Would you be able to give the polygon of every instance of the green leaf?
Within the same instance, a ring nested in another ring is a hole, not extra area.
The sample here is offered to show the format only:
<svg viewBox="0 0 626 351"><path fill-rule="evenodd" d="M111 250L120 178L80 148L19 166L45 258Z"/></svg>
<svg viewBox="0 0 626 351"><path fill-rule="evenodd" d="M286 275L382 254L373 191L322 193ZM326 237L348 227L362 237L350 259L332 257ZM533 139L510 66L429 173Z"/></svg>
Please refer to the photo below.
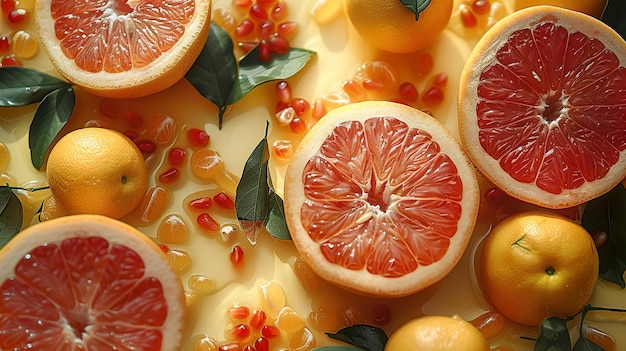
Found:
<svg viewBox="0 0 626 351"><path fill-rule="evenodd" d="M270 235L276 239L287 240L291 240L291 238L286 222L284 210L284 206L282 198L271 189L268 196L269 211L265 219L264 226Z"/></svg>
<svg viewBox="0 0 626 351"><path fill-rule="evenodd" d="M40 104L31 123L29 133L29 145L31 156L31 162L35 168L40 169L44 162L47 151L58 134L65 125L71 116L75 103L75 95L72 86L58 89L46 95Z"/></svg>
<svg viewBox="0 0 626 351"><path fill-rule="evenodd" d="M0 248L7 244L21 229L23 218L23 210L21 202L14 192L7 186L0 186Z"/></svg>
<svg viewBox="0 0 626 351"><path fill-rule="evenodd" d="M239 61L239 77L228 99L228 104L233 104L240 100L252 90L256 87L264 83L275 80L286 79L300 71L316 52L304 49L292 48L286 53L281 55L275 55L270 61L266 62L261 61L259 57L259 47L257 46Z"/></svg>
<svg viewBox="0 0 626 351"><path fill-rule="evenodd" d="M540 334L536 341L534 349L536 351L571 351L571 344L569 332L566 324L567 320L559 317L549 317L542 322L540 329Z"/></svg>
<svg viewBox="0 0 626 351"><path fill-rule="evenodd" d="M426 9L429 4L430 4L431 0L400 0L402 4L406 7L411 11L415 13L415 16L416 22L419 18L420 13Z"/></svg>
<svg viewBox="0 0 626 351"><path fill-rule="evenodd" d="M221 128L223 116L228 105L228 98L234 85L238 78L238 68L236 59L233 50L233 43L228 33L215 23L211 23L209 36L201 53L187 73L186 78L202 96L213 102L219 109L219 127Z"/></svg>
<svg viewBox="0 0 626 351"><path fill-rule="evenodd" d="M620 183L616 187L606 194L590 201L586 206L582 219L582 225L591 233L599 231L607 233L608 239L606 243L598 248L599 260L600 261L599 268L600 277L625 289L624 273L626 270L626 250L622 249L626 247L626 216L622 215L626 212L626 190Z"/></svg>
<svg viewBox="0 0 626 351"><path fill-rule="evenodd" d="M368 351L383 351L387 342L388 338L385 332L380 328L364 324L356 324L339 330L337 333L326 333L327 336L333 339L345 342Z"/></svg>
<svg viewBox="0 0 626 351"><path fill-rule="evenodd" d="M573 351L606 351L605 349L590 340L585 338L581 335L577 340L572 350Z"/></svg>
<svg viewBox="0 0 626 351"><path fill-rule="evenodd" d="M245 231L250 243L255 244L258 236L258 231L266 219L269 208L269 198L270 188L268 182L268 174L269 151L267 139L267 128L266 135L258 144L245 163L243 172L236 190L235 204L237 216L243 230Z"/></svg>
<svg viewBox="0 0 626 351"><path fill-rule="evenodd" d="M16 66L7 66L0 69L0 107L23 106L41 101L46 95L53 91L71 86L70 83L44 73L32 69Z"/></svg>
<svg viewBox="0 0 626 351"><path fill-rule="evenodd" d="M622 38L626 39L626 3L622 0L609 0L607 4L604 12L602 17L602 21L608 25L616 31Z"/></svg>

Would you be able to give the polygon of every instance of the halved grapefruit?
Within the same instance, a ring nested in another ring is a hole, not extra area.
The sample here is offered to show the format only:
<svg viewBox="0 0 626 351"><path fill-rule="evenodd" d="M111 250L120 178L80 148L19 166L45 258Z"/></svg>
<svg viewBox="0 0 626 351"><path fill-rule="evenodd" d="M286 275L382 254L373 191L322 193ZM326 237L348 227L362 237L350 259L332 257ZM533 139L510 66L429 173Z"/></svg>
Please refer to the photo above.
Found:
<svg viewBox="0 0 626 351"><path fill-rule="evenodd" d="M21 232L0 251L0 350L142 350L147 351L180 349L186 304L181 281L158 246L136 229L111 218L95 215L74 215L51 220L30 227Z"/></svg>
<svg viewBox="0 0 626 351"><path fill-rule="evenodd" d="M459 128L462 143L476 166L496 185L514 197L546 208L564 208L576 206L607 192L626 176L626 47L626 43L614 30L592 17L578 12L550 6L535 6L515 12L498 22L481 39L468 58L460 79L458 96Z"/></svg>
<svg viewBox="0 0 626 351"><path fill-rule="evenodd" d="M208 36L211 14L211 0L100 0L90 1L68 0L38 0L35 15L40 40L54 67L69 81L96 95L115 98L132 98L144 96L164 90L182 79L200 53Z"/></svg>
<svg viewBox="0 0 626 351"><path fill-rule="evenodd" d="M398 297L415 293L442 279L456 264L464 252L475 225L479 201L479 193L475 171L459 144L442 124L427 114L402 104L380 101L371 101L352 104L333 110L311 128L294 153L285 175L284 204L287 224L296 248L319 276L339 286L362 294L383 297Z"/></svg>

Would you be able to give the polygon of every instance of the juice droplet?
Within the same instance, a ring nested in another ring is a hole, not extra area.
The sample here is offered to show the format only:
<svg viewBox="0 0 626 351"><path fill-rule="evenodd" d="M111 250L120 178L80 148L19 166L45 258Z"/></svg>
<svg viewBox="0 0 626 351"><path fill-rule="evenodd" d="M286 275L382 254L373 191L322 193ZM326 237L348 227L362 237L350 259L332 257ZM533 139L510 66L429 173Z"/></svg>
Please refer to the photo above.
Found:
<svg viewBox="0 0 626 351"><path fill-rule="evenodd" d="M490 338L498 334L504 327L506 322L503 316L496 312L488 311L472 320L471 322L486 338Z"/></svg>
<svg viewBox="0 0 626 351"><path fill-rule="evenodd" d="M180 215L176 214L172 214L165 217L161 222L157 230L157 238L161 241L168 244L181 244L185 243L188 239L189 234L187 225L184 220Z"/></svg>
<svg viewBox="0 0 626 351"><path fill-rule="evenodd" d="M194 342L194 347L193 351L217 351L218 349L218 345L217 340L214 339L209 337L204 336Z"/></svg>
<svg viewBox="0 0 626 351"><path fill-rule="evenodd" d="M188 281L188 285L190 289L199 294L203 295L207 295L212 293L216 291L217 284L215 280L209 277L202 275L198 274L194 274L189 277Z"/></svg>
<svg viewBox="0 0 626 351"><path fill-rule="evenodd" d="M146 224L151 224L163 214L169 204L169 190L159 186L153 186L149 191L138 208L140 221Z"/></svg>
<svg viewBox="0 0 626 351"><path fill-rule="evenodd" d="M35 37L28 32L23 30L18 30L13 34L11 42L13 49L13 53L17 56L21 58L28 59L33 58L37 54L39 46L38 42Z"/></svg>
<svg viewBox="0 0 626 351"><path fill-rule="evenodd" d="M304 328L294 333L289 337L288 344L289 350L294 351L299 351L310 350L316 347L316 343L315 338L312 332L308 328Z"/></svg>
<svg viewBox="0 0 626 351"><path fill-rule="evenodd" d="M290 334L294 333L302 329L306 326L304 319L295 311L289 306L286 306L281 309L275 322L275 325L281 330L286 332Z"/></svg>
<svg viewBox="0 0 626 351"><path fill-rule="evenodd" d="M295 261L293 265L293 269L296 276L305 289L309 292L314 292L318 289L319 285L319 278L305 261L298 257Z"/></svg>
<svg viewBox="0 0 626 351"><path fill-rule="evenodd" d="M224 170L224 162L220 155L214 150L205 148L193 152L190 161L192 174L201 181L209 182L214 180L216 176Z"/></svg>
<svg viewBox="0 0 626 351"><path fill-rule="evenodd" d="M313 6L310 13L312 17L318 25L323 26L330 23L339 17L341 13L342 9L342 2L339 0L317 0Z"/></svg>
<svg viewBox="0 0 626 351"><path fill-rule="evenodd" d="M260 284L258 290L262 308L267 313L268 317L272 319L276 319L280 311L285 305L286 301L286 297L282 288L276 283L271 281Z"/></svg>
<svg viewBox="0 0 626 351"><path fill-rule="evenodd" d="M181 250L175 249L167 251L166 255L169 259L177 273L182 274L188 271L191 267L192 261L191 256L186 252Z"/></svg>

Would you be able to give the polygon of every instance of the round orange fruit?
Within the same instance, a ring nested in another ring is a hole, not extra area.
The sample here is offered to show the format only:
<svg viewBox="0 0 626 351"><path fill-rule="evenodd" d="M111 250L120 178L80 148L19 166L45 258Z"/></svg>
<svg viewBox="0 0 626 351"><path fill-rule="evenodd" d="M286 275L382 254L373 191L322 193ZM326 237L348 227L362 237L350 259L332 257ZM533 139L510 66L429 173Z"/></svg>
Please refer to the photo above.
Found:
<svg viewBox="0 0 626 351"><path fill-rule="evenodd" d="M474 227L479 199L477 180L473 167L457 142L440 122L419 110L400 104L383 101L368 101L348 105L333 110L311 128L294 152L285 174L284 201L286 221L295 245L304 259L319 276L341 287L367 295L390 297L409 295L430 286L444 277L456 264L464 252Z"/></svg>
<svg viewBox="0 0 626 351"><path fill-rule="evenodd" d="M46 172L51 192L58 208L64 208L67 214L100 214L115 218L124 217L137 207L146 193L148 184L148 172L146 162L137 146L123 134L113 130L102 128L82 128L71 132L62 137L53 147L48 157Z"/></svg>
<svg viewBox="0 0 626 351"><path fill-rule="evenodd" d="M460 79L458 96L459 128L462 143L474 163L485 176L510 195L533 204L550 208L566 208L581 204L607 192L626 176L626 111L623 107L626 100L626 42L613 30L593 17L574 11L551 6L534 6L513 13L499 21L481 39L468 58Z"/></svg>
<svg viewBox="0 0 626 351"><path fill-rule="evenodd" d="M505 219L496 225L483 242L479 270L482 287L489 301L500 313L510 320L523 325L539 326L546 317L555 316L565 318L578 313L589 300L594 292L599 273L599 261L597 249L591 235L579 224L567 218L550 213L531 211L516 214Z"/></svg>
<svg viewBox="0 0 626 351"><path fill-rule="evenodd" d="M114 349L154 351L180 349L186 305L181 281L158 246L142 233L124 223L107 217L94 215L75 215L50 220L27 228L11 240L0 252L0 293L3 297L0 302L0 350L46 350L69 349L93 350Z"/></svg>
<svg viewBox="0 0 626 351"><path fill-rule="evenodd" d="M35 16L40 41L54 67L69 81L96 95L115 98L132 98L144 96L164 90L182 79L202 50L209 33L212 1L208 0L112 1L41 0L37 2Z"/></svg>
<svg viewBox="0 0 626 351"><path fill-rule="evenodd" d="M426 48L434 43L446 27L451 16L453 5L453 0L440 0L432 1L419 15L416 20L416 14L410 10L399 0L380 0L376 1L366 0L349 0L346 4L349 18L354 27L367 43L378 49L395 53L407 53L416 52Z"/></svg>
<svg viewBox="0 0 626 351"><path fill-rule="evenodd" d="M405 323L391 334L385 346L385 351L420 351L424 350L433 351L456 351L460 350L469 351L490 351L490 346L486 339L480 331L470 323L461 318L459 315L445 316L432 315L417 318Z"/></svg>

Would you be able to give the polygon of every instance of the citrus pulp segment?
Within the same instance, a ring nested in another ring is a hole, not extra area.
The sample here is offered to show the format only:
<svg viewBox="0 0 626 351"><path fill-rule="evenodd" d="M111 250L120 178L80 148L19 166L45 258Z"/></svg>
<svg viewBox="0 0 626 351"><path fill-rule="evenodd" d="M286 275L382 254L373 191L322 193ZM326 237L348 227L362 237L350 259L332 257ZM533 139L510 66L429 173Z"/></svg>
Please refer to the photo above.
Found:
<svg viewBox="0 0 626 351"><path fill-rule="evenodd" d="M423 112L401 104L379 101L371 101L351 104L331 111L308 132L294 153L286 172L284 190L286 220L296 248L318 275L346 289L373 296L392 297L408 295L430 286L445 276L456 264L464 252L474 227L479 200L477 181L473 167L457 142L439 122Z"/></svg>
<svg viewBox="0 0 626 351"><path fill-rule="evenodd" d="M495 184L514 197L548 208L563 208L576 206L608 191L625 177L626 170L626 43L617 33L596 19L578 12L549 6L535 6L515 12L501 20L484 35L473 50L464 67L459 84L459 128L461 140L473 162Z"/></svg>
<svg viewBox="0 0 626 351"><path fill-rule="evenodd" d="M0 349L69 350L131 349L136 350L176 350L180 349L185 307L184 293L180 280L157 245L136 229L116 220L96 215L76 215L55 219L32 226L20 233L0 251L0 290L3 297L0 301Z"/></svg>
<svg viewBox="0 0 626 351"><path fill-rule="evenodd" d="M55 68L68 80L97 95L116 98L131 98L145 96L165 89L182 79L201 51L207 39L210 25L211 0L158 0L110 1L38 0L35 13L40 41Z"/></svg>

